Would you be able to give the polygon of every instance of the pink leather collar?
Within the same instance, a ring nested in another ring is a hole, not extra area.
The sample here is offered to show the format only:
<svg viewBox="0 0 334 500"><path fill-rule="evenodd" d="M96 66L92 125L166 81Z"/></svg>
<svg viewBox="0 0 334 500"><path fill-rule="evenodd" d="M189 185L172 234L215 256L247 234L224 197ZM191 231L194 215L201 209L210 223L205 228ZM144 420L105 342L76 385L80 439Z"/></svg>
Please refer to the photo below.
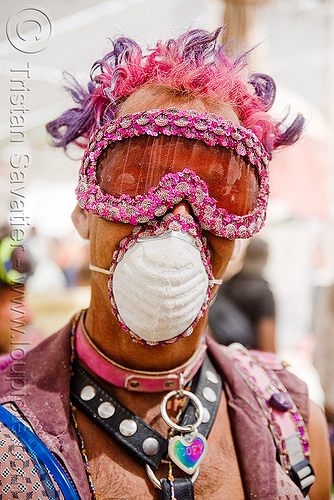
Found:
<svg viewBox="0 0 334 500"><path fill-rule="evenodd" d="M169 371L157 372L152 372L136 370L131 370L116 363L103 354L91 340L86 331L83 322L83 314L76 329L75 349L78 355L85 364L97 375L106 381L112 384L132 391L141 392L160 392L179 389L180 375L182 372L184 379L184 385L192 379L200 367L203 361L207 347L205 341L201 342L197 350L187 362L180 366Z"/></svg>

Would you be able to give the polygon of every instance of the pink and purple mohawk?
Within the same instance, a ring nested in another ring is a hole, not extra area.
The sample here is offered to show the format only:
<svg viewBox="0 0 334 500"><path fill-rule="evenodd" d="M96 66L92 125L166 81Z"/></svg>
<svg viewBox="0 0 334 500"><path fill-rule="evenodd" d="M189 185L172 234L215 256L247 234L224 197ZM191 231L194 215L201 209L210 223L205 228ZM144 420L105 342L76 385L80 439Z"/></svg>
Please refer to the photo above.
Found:
<svg viewBox="0 0 334 500"><path fill-rule="evenodd" d="M129 95L145 85L161 85L180 95L206 98L227 103L234 109L244 127L252 130L262 143L269 154L276 148L293 144L300 136L305 119L299 114L290 126L286 127L280 122L276 122L267 112L274 102L276 90L274 82L267 74L253 74L248 82L242 81L241 73L246 64L247 53L233 61L227 58L224 45L219 45L218 41L222 27L212 33L199 29L188 31L175 39L171 39L164 43L160 42L145 55L137 43L130 38L120 37L113 42L113 50L102 59L94 63L91 72L91 78L86 90L72 77L68 76L72 85L67 87L77 106L65 112L57 119L47 124L47 130L53 138L55 146L64 147L73 142L85 147L94 131L116 117L121 105Z"/></svg>

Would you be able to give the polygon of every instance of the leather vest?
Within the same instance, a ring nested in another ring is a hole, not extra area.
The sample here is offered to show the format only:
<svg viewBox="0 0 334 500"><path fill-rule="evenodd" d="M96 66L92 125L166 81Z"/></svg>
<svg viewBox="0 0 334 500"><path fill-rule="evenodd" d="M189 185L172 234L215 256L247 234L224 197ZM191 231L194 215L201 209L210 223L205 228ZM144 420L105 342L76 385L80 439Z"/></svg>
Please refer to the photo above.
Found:
<svg viewBox="0 0 334 500"><path fill-rule="evenodd" d="M70 419L69 393L70 387L70 340L71 323L44 341L26 355L13 363L0 373L0 404L11 401L15 403L28 420L38 436L50 450L62 461L76 486L81 500L90 500L91 496L82 458L77 442L77 437ZM212 338L207 337L208 351L223 378L234 441L246 499L250 500L256 498L261 499L278 498L277 464L275 446L265 418L252 392L222 348ZM307 425L308 419L308 401L306 384L280 366L276 372L296 403Z"/></svg>

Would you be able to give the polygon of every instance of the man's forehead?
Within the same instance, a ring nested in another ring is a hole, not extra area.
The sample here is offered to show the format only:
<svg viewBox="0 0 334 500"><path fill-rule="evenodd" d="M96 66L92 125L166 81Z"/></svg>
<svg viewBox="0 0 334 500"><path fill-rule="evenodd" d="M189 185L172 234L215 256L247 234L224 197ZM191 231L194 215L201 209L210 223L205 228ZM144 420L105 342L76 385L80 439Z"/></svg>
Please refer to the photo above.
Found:
<svg viewBox="0 0 334 500"><path fill-rule="evenodd" d="M191 95L186 96L180 92L178 93L160 85L149 85L139 89L130 95L122 104L117 114L117 117L152 109L160 109L177 108L181 111L194 110L200 113L214 113L225 120L229 120L240 125L240 121L236 113L230 105L223 102L219 102L215 99L203 98Z"/></svg>

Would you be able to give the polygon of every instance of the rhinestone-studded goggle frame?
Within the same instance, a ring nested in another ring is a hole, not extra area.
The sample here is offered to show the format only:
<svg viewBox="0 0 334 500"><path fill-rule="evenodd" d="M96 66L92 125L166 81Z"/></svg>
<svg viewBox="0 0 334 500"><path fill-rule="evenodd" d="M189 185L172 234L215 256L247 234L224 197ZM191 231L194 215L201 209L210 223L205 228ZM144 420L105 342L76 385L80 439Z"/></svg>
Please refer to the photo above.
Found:
<svg viewBox="0 0 334 500"><path fill-rule="evenodd" d="M218 236L230 239L251 237L261 229L265 222L269 193L269 175L268 168L269 156L262 144L252 131L216 115L205 113L201 114L195 111L181 111L175 108L163 110L151 110L122 116L106 124L94 133L84 154L79 175L79 181L76 191L79 206L95 215L111 221L134 224L143 224L162 216L176 204L185 199L189 203L202 228ZM157 185L150 188L148 193L132 197L126 194L117 197L102 191L97 178L97 166L100 155L111 143L145 135L156 137L161 134L168 136L176 136L199 140L209 146L220 146L231 149L251 163L256 169L259 181L259 189L256 207L247 215L237 215L217 206L216 200L210 196L207 185L196 173L186 168L179 172L166 174Z"/></svg>

